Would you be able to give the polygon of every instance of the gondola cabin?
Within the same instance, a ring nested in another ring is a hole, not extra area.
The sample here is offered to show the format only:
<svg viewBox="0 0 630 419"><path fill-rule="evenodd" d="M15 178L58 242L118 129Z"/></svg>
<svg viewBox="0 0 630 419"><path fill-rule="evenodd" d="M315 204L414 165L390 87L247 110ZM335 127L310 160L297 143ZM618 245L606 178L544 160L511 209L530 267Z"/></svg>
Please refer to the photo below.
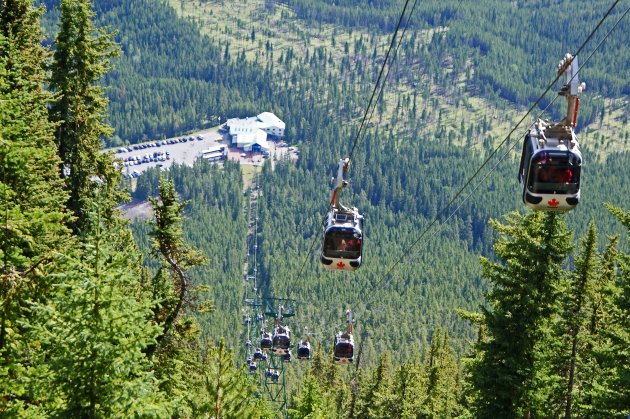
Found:
<svg viewBox="0 0 630 419"><path fill-rule="evenodd" d="M282 355L286 354L289 350L290 346L290 331L288 327L284 326L275 326L272 342L272 350L275 354Z"/></svg>
<svg viewBox="0 0 630 419"><path fill-rule="evenodd" d="M252 362L254 361L250 362L248 368L251 373L256 372L257 368L257 366L256 362Z"/></svg>
<svg viewBox="0 0 630 419"><path fill-rule="evenodd" d="M523 186L523 202L533 210L566 212L571 210L578 205L580 198L580 184L582 161L582 156L573 129L560 125L549 125L543 121L539 120L526 136L524 141L519 172L519 180Z"/></svg>
<svg viewBox="0 0 630 419"><path fill-rule="evenodd" d="M306 341L302 341L298 343L297 354L297 358L300 360L310 360L312 356L312 354L310 342Z"/></svg>
<svg viewBox="0 0 630 419"><path fill-rule="evenodd" d="M260 346L263 350L268 350L272 349L273 343L272 337L270 333L266 332L263 332L261 337Z"/></svg>
<svg viewBox="0 0 630 419"><path fill-rule="evenodd" d="M519 180L523 186L522 198L524 203L533 210L565 212L571 210L577 206L580 200L580 188L582 161L582 157L574 130L576 125L580 100L579 95L585 89L585 84L579 82L578 75L579 70L578 57L567 54L558 66L558 76L565 74L566 81L558 94L565 97L567 101L567 112L565 117L557 123L548 123L542 120L538 120L525 136L519 169Z"/></svg>
<svg viewBox="0 0 630 419"><path fill-rule="evenodd" d="M323 267L330 270L339 271L353 271L359 268L362 264L363 224L363 216L358 212L357 208L353 208L345 213L334 208L329 212L324 225L322 251L320 259Z"/></svg>
<svg viewBox="0 0 630 419"><path fill-rule="evenodd" d="M263 360L264 353L263 353L261 348L256 348L254 352L253 357L254 361L258 361Z"/></svg>
<svg viewBox="0 0 630 419"><path fill-rule="evenodd" d="M291 362L292 358L292 354L290 350L287 350L286 353L282 354L281 357L282 362L288 363L286 362Z"/></svg>
<svg viewBox="0 0 630 419"><path fill-rule="evenodd" d="M267 378L272 379L270 380L274 382L278 381L280 375L278 371L276 370L268 369L265 374Z"/></svg>
<svg viewBox="0 0 630 419"><path fill-rule="evenodd" d="M334 345L334 361L340 363L352 363L354 358L354 342L353 335L348 332L340 332L335 336Z"/></svg>

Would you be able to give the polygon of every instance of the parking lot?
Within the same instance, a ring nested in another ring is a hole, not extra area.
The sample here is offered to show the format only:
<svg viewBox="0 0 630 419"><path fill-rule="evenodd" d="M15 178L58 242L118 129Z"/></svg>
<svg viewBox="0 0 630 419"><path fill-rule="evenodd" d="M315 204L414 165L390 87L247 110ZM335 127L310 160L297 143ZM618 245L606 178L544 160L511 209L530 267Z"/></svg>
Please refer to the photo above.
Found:
<svg viewBox="0 0 630 419"><path fill-rule="evenodd" d="M195 160L202 155L203 151L213 146L222 145L230 146L228 136L219 132L218 127L207 130L199 131L188 135L175 137L164 140L146 142L123 147L119 147L108 150L115 153L115 157L121 160L123 175L128 178L138 177L149 168L158 167L165 169L169 168L173 163L184 164L192 166ZM258 166L263 164L266 157L261 153L244 152L235 148L228 148L227 159L239 161L241 165L251 165ZM282 141L277 142L269 141L269 158L272 163L272 170L276 159L281 159L287 155L295 161L299 152Z"/></svg>

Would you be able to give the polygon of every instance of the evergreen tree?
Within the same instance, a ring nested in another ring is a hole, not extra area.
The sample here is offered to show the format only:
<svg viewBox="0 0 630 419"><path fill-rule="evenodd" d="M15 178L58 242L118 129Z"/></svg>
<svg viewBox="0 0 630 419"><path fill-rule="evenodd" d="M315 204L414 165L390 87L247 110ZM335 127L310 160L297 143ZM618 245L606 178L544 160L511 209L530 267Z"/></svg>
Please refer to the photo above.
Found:
<svg viewBox="0 0 630 419"><path fill-rule="evenodd" d="M0 411L16 415L37 396L38 390L27 385L30 369L40 361L32 352L33 345L24 334L21 322L30 316L26 301L44 301L52 283L46 275L54 269L54 254L70 244L70 235L65 225L70 219L63 207L67 197L57 170L58 161L53 135L53 125L48 122L47 106L50 96L43 88L45 77L44 65L49 53L41 44L43 39L39 21L41 10L33 8L31 0L0 1L0 402Z"/></svg>
<svg viewBox="0 0 630 419"><path fill-rule="evenodd" d="M606 386L606 391L599 395L595 403L599 410L605 412L611 416L624 416L630 409L630 254L626 253L620 255L618 259L619 265L619 271L616 278L615 291L613 295L613 307L610 320L612 324L606 335L610 342L610 349L602 354L611 373ZM608 204L609 211L615 215L626 229L630 232L630 212Z"/></svg>
<svg viewBox="0 0 630 419"><path fill-rule="evenodd" d="M267 406L255 397L255 387L249 380L244 371L235 369L233 362L232 354L226 349L222 338L218 347L209 350L203 361L204 374L203 379L204 387L203 396L194 413L195 417L206 416L214 418L259 418L268 416Z"/></svg>
<svg viewBox="0 0 630 419"><path fill-rule="evenodd" d="M111 154L101 152L104 137L112 135L112 128L104 122L106 117L107 101L104 95L104 89L97 84L110 69L108 60L118 54L118 47L112 40L113 34L95 28L93 22L94 16L91 0L61 0L59 8L61 13L59 31L55 39L55 46L50 83L50 87L56 95L50 109L50 118L56 125L55 137L61 162L60 172L65 175L66 183L70 195L67 206L77 216L72 228L76 231L83 231L93 194L95 177L108 185L118 185L121 178L120 170L112 163L113 159ZM104 217L111 218L115 207L124 195L114 187L109 187L110 195L104 198L99 198Z"/></svg>
<svg viewBox="0 0 630 419"><path fill-rule="evenodd" d="M619 252L616 247L617 243L617 237L612 237L600 261L601 270L597 273L592 291L587 301L588 315L584 340L584 353L580 358L580 368L577 375L580 381L580 388L576 398L574 411L586 417L603 417L611 415L611 411L601 402L609 392L611 377L615 376L616 367L612 349L610 335L615 329L613 318L617 310L615 301L619 294L617 265L619 258Z"/></svg>
<svg viewBox="0 0 630 419"><path fill-rule="evenodd" d="M140 287L140 280L127 254L114 248L118 236L125 233L119 229L108 228L100 216L100 210L95 207L95 212L88 214L89 228L80 247L67 253L62 260L61 272L55 275L60 281L47 304L34 304L33 309L34 319L30 323L31 333L45 351L44 362L35 370L37 379L30 378L47 391L47 400L33 409L38 412L60 417L165 417L171 410L159 388L144 351L153 342L160 330L156 324L150 321L151 299Z"/></svg>
<svg viewBox="0 0 630 419"><path fill-rule="evenodd" d="M186 270L205 262L205 258L199 251L187 245L183 240L182 211L187 202L180 202L173 182L161 177L159 185L160 199L151 199L154 208L155 228L151 234L153 238L153 255L163 257L167 269L159 271L154 280L154 294L160 303L154 308L154 318L162 327L162 332L158 337L158 344L169 334L175 322L182 314L185 307L185 302L189 299L192 286ZM170 279L171 283L165 284L163 275ZM156 348L154 346L148 353L152 354Z"/></svg>
<svg viewBox="0 0 630 419"><path fill-rule="evenodd" d="M483 309L484 319L487 326L487 339L476 345L481 357L471 364L471 381L476 397L473 402L476 415L480 417L506 416L515 417L546 413L535 411L540 407L535 405L544 395L537 393L545 390L534 385L535 376L545 369L541 358L550 334L549 326L550 319L559 313L558 299L562 280L562 264L571 248L571 241L562 216L552 213L533 213L526 216L514 213L507 217L507 225L491 222L500 235L494 247L500 262L481 259L484 274L494 286L487 296L490 309Z"/></svg>
<svg viewBox="0 0 630 419"><path fill-rule="evenodd" d="M312 389L307 385L302 390L300 398L297 404L299 410L303 412L310 409L308 405L312 404L313 415L318 415L322 412L328 417L342 415L352 417L352 397L344 381L343 373L338 365L334 361L331 353L325 354L319 345L310 363L308 377L312 377L315 385ZM354 385L355 381L354 379L350 386ZM313 393L307 396L308 391Z"/></svg>
<svg viewBox="0 0 630 419"><path fill-rule="evenodd" d="M391 418L417 418L428 413L423 408L427 398L427 378L421 364L417 363L404 363L399 366L394 374L390 393L384 407L384 416Z"/></svg>
<svg viewBox="0 0 630 419"><path fill-rule="evenodd" d="M68 238L67 230L60 224L68 219L68 214L61 209L66 197L62 189L63 184L56 172L57 159L52 135L53 125L48 122L46 106L51 96L42 89L45 79L44 65L49 53L41 46L42 35L39 23L40 10L33 8L29 0L5 2L0 5L0 105L2 109L0 116L0 152L2 223L5 227L0 231L0 255L7 271L9 267L21 271L30 268L33 263L52 250L61 247Z"/></svg>
<svg viewBox="0 0 630 419"><path fill-rule="evenodd" d="M587 235L582 241L582 249L575 262L575 270L571 276L571 284L564 296L564 316L563 323L569 347L568 352L570 356L564 357L568 362L566 385L565 418L569 418L577 416L571 412L575 389L581 387L581 383L576 383L576 379L580 374L576 371L578 361L585 357L584 350L584 335L588 330L584 330L588 321L592 316L587 312L587 303L593 293L593 284L596 272L600 272L597 265L598 259L596 251L597 239L595 225L591 223Z"/></svg>
<svg viewBox="0 0 630 419"><path fill-rule="evenodd" d="M373 418L381 418L385 417L384 412L384 408L389 397L391 389L391 363L389 353L385 352L381 357L378 364L369 381L361 384L363 388L359 402L356 418L362 419Z"/></svg>
<svg viewBox="0 0 630 419"><path fill-rule="evenodd" d="M459 378L459 368L455 359L453 351L449 345L448 334L438 329L433 336L426 363L427 385L426 393L427 397L424 404L426 411L430 416L445 417L453 417L457 412L461 388L461 384Z"/></svg>
<svg viewBox="0 0 630 419"><path fill-rule="evenodd" d="M321 419L326 418L329 412L325 407L324 403L324 399L321 394L318 384L312 375L308 375L303 381L303 386L300 397L296 400L296 408L289 411L291 417L301 419L307 418L312 419Z"/></svg>

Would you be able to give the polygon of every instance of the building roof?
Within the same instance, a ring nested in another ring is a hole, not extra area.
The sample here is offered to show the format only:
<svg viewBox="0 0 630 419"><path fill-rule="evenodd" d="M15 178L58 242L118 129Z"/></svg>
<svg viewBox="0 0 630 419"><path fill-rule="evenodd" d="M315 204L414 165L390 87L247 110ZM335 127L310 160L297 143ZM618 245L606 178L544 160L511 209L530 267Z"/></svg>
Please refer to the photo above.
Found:
<svg viewBox="0 0 630 419"><path fill-rule="evenodd" d="M274 114L270 112L264 112L256 116L258 120L267 127L277 127L285 130L285 123L281 120Z"/></svg>
<svg viewBox="0 0 630 419"><path fill-rule="evenodd" d="M226 123L229 128L232 135L241 133L250 132L254 132L255 130L260 128L260 123L256 117L243 118L245 119L235 118L229 119Z"/></svg>
<svg viewBox="0 0 630 419"><path fill-rule="evenodd" d="M263 149L268 150L269 148L267 141L267 134L266 130L277 128L283 130L285 129L285 123L279 119L276 115L270 112L264 112L255 117L250 117L242 119L238 118L227 119L226 125L229 127L229 133L232 137L232 142L237 144L238 147L246 147L257 144Z"/></svg>
<svg viewBox="0 0 630 419"><path fill-rule="evenodd" d="M264 112L255 117L250 117L242 119L238 118L230 118L226 123L230 130L230 134L233 135L246 132L254 132L255 129L266 129L274 127L281 129L285 129L286 124L274 114L270 112Z"/></svg>
<svg viewBox="0 0 630 419"><path fill-rule="evenodd" d="M235 138L232 140L240 147L245 147L249 145L258 144L264 149L269 149L267 139L267 133L261 129L257 129L254 131L248 131L241 133L235 134Z"/></svg>

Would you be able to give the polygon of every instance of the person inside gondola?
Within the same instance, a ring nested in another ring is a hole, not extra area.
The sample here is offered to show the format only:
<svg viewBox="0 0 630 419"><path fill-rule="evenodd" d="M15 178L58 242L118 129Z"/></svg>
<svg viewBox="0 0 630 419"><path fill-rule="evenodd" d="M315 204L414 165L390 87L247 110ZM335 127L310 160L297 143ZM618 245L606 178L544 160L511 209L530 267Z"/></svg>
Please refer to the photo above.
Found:
<svg viewBox="0 0 630 419"><path fill-rule="evenodd" d="M337 250L340 251L347 251L348 249L347 243L343 238L339 243L337 247Z"/></svg>
<svg viewBox="0 0 630 419"><path fill-rule="evenodd" d="M567 184L571 183L571 182L573 178L573 173L571 169L567 168L563 170L561 169L556 169L560 172L558 174L557 181L560 183Z"/></svg>
<svg viewBox="0 0 630 419"><path fill-rule="evenodd" d="M564 169L560 167L538 167L537 170L537 182L547 183L551 182L556 183L567 184L571 183L573 177L573 173L571 169L567 168Z"/></svg>
<svg viewBox="0 0 630 419"><path fill-rule="evenodd" d="M352 239L347 241L347 251L356 252L360 251L360 239L356 238L358 239Z"/></svg>

